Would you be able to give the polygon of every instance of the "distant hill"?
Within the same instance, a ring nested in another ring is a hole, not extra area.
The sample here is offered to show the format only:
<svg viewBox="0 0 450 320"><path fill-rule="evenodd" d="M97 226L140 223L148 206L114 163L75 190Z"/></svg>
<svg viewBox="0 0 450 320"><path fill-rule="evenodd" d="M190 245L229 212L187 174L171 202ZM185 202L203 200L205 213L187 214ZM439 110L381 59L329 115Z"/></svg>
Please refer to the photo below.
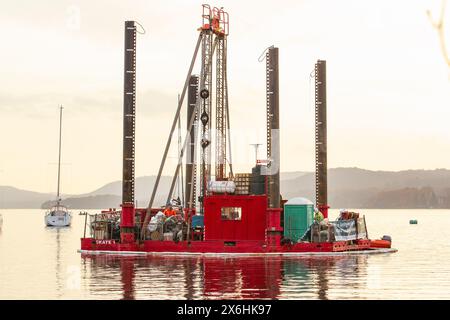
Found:
<svg viewBox="0 0 450 320"><path fill-rule="evenodd" d="M280 175L280 179L283 180L289 180L298 178L310 173L311 172L302 172L299 171L295 172L281 172Z"/></svg>
<svg viewBox="0 0 450 320"><path fill-rule="evenodd" d="M83 209L100 208L117 208L121 202L121 191L122 185L121 181L114 181L103 186L91 192L78 195L62 195L63 203L71 208ZM23 190L8 186L0 186L0 208L47 208L53 204L55 200L55 194L49 193L42 193ZM135 191L135 195L139 206L144 206L148 204L155 180L155 176L146 176L136 178ZM166 195L168 192L171 184L172 178L167 176L162 176L160 180L159 191L155 198L155 205L163 205L166 201Z"/></svg>
<svg viewBox="0 0 450 320"><path fill-rule="evenodd" d="M121 197L116 195L96 195L94 196L89 196L68 198L64 199L62 203L69 208L80 209L96 209L115 208L119 207L121 201ZM42 209L49 209L53 204L54 206L55 201L45 201L41 206Z"/></svg>
<svg viewBox="0 0 450 320"><path fill-rule="evenodd" d="M48 193L42 193L30 191L23 190L9 186L0 186L0 208L39 208L43 202L56 197L55 195Z"/></svg>
<svg viewBox="0 0 450 320"><path fill-rule="evenodd" d="M328 188L329 204L335 208L450 208L450 170L443 169L429 170L410 170L394 172L388 171L374 171L355 168L336 168L328 170ZM63 195L64 201L69 207L78 209L119 207L121 199L121 181L116 181L107 184L91 192L79 195ZM22 190L11 187L0 187L0 206L7 208L37 208L48 206L55 195ZM308 172L289 172L281 174L281 192L284 199L300 196L306 197L314 201L315 196L314 185L314 173ZM139 206L147 206L155 180L155 176L144 176L136 179L135 194ZM171 182L171 177L163 176L161 178L159 191L156 196L155 205L164 205Z"/></svg>
<svg viewBox="0 0 450 320"><path fill-rule="evenodd" d="M135 185L135 198L137 201L139 206L143 206L148 205L150 198L151 193L157 176L144 176L136 178ZM116 181L107 184L89 193L76 196L78 199L82 199L83 197L87 197L105 195L113 195L119 197L119 201L109 205L116 206L121 203L122 189L122 181ZM156 205L161 205L165 204L166 200L166 196L169 191L172 180L172 177L166 176L162 176L159 183L158 193L156 194L155 201ZM113 200L112 198L109 200Z"/></svg>
<svg viewBox="0 0 450 320"><path fill-rule="evenodd" d="M425 187L423 188L405 188L397 190L389 191L382 191L368 200L368 207L385 208L434 208L439 207L438 198L436 194L431 187Z"/></svg>
<svg viewBox="0 0 450 320"><path fill-rule="evenodd" d="M331 206L337 208L450 208L450 170L443 169L429 170L410 170L394 172L386 171L373 171L356 168L336 168L328 170L328 199ZM285 199L301 195L314 200L314 173L309 173L300 177L282 182L281 191Z"/></svg>

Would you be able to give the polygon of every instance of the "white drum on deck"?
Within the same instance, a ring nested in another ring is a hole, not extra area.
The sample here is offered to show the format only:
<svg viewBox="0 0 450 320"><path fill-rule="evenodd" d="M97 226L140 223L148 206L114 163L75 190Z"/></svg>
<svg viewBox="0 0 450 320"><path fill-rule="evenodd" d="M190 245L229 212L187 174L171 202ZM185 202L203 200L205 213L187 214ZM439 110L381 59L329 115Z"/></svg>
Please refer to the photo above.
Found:
<svg viewBox="0 0 450 320"><path fill-rule="evenodd" d="M233 181L210 181L208 185L208 190L215 193L234 193L236 188L235 182Z"/></svg>

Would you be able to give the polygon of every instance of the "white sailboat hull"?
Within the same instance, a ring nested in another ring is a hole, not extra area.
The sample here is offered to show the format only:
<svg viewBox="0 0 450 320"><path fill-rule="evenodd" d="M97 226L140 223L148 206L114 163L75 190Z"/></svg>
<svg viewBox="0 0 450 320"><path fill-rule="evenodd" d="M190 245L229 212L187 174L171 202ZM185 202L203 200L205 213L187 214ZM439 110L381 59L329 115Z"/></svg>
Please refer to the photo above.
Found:
<svg viewBox="0 0 450 320"><path fill-rule="evenodd" d="M57 227L65 227L70 226L71 222L71 217L70 213L67 212L63 214L56 214L52 215L51 213L46 214L45 219L46 226Z"/></svg>

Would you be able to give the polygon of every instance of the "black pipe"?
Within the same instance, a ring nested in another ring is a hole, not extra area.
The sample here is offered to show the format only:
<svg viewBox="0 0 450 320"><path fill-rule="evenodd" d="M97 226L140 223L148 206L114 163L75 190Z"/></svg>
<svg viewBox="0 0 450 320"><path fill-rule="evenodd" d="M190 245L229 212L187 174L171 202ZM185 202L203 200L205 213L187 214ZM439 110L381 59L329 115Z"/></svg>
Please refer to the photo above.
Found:
<svg viewBox="0 0 450 320"><path fill-rule="evenodd" d="M278 52L278 48L272 46L268 50L266 57L266 85L267 119L267 156L271 162L267 177L268 179L268 186L269 208L279 208L281 200L280 193L280 177L279 173L280 165L280 160L279 111L279 81Z"/></svg>
<svg viewBox="0 0 450 320"><path fill-rule="evenodd" d="M327 195L327 120L326 113L327 109L326 90L326 60L318 60L315 66L315 146L316 168L316 205L319 209L328 206Z"/></svg>
<svg viewBox="0 0 450 320"><path fill-rule="evenodd" d="M124 113L123 118L123 166L122 189L122 204L129 204L134 205L135 163L135 115L136 93L136 27L134 21L125 21L125 43L124 66L124 92L123 109Z"/></svg>
<svg viewBox="0 0 450 320"><path fill-rule="evenodd" d="M185 199L185 206L189 208L191 207L195 207L195 194L194 194L192 198L194 203L192 205L189 203L191 198L191 184L195 182L195 177L193 177L192 172L195 168L194 158L196 131L194 127L195 125L195 121L191 125L190 120L195 110L197 102L198 91L199 77L195 75L191 75L189 82L188 92L187 121L187 130L191 132L189 139L189 144L185 168L186 172ZM194 184L193 192L195 193L195 188Z"/></svg>

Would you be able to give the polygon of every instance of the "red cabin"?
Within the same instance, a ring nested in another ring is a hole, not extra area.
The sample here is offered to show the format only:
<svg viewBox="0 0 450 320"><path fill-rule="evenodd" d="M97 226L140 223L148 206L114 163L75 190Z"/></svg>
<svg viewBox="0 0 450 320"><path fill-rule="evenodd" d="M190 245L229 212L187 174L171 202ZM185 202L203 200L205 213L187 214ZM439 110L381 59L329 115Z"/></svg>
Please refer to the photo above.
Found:
<svg viewBox="0 0 450 320"><path fill-rule="evenodd" d="M204 205L205 211L204 223L205 227L205 240L221 240L226 241L249 240L256 240L265 241L266 224L267 195L213 195L205 197L205 201Z"/></svg>

